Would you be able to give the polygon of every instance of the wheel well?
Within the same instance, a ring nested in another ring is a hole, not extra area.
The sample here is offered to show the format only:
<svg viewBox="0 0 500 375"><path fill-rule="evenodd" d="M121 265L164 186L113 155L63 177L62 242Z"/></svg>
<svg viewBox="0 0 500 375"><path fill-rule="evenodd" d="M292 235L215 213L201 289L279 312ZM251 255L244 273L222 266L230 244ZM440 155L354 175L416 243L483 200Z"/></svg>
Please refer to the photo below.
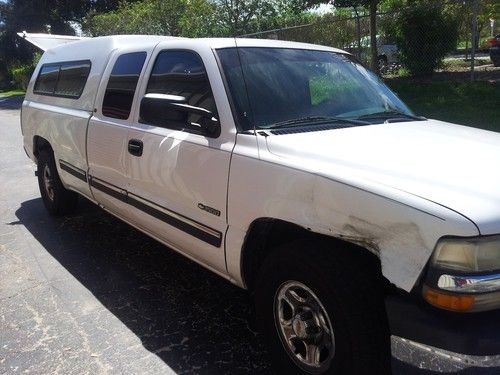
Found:
<svg viewBox="0 0 500 375"><path fill-rule="evenodd" d="M325 238L332 243L332 248L341 248L355 253L368 261L366 264L377 268L377 272L381 273L381 268L380 259L370 251L358 245L333 237L325 236L311 231L295 224L281 220L269 218L262 218L254 221L251 225L246 237L242 252L241 266L243 279L246 287L250 290L254 289L256 280L259 270L267 256L268 256L281 245L299 239L310 237L320 237Z"/></svg>
<svg viewBox="0 0 500 375"><path fill-rule="evenodd" d="M44 138L40 136L35 136L33 140L33 154L38 160L38 157L41 151L47 149L51 151L53 151L53 150L49 142Z"/></svg>

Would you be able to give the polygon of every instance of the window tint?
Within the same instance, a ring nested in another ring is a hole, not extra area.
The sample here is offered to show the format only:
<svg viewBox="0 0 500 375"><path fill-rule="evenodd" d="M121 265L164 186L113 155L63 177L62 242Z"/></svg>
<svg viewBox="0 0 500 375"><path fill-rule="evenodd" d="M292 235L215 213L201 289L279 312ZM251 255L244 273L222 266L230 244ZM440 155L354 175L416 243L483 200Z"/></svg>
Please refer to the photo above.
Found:
<svg viewBox="0 0 500 375"><path fill-rule="evenodd" d="M90 65L87 61L82 63L69 63L61 64L60 68L59 77L56 87L55 91L55 95L61 96L76 97L80 96L84 88L88 75L90 69Z"/></svg>
<svg viewBox="0 0 500 375"><path fill-rule="evenodd" d="M74 99L79 98L83 91L90 71L91 65L90 61L73 61L71 62L66 62L46 64L42 66L34 86L34 93L38 94L74 98Z"/></svg>
<svg viewBox="0 0 500 375"><path fill-rule="evenodd" d="M137 52L124 54L118 57L111 73L106 90L103 102L102 112L104 116L121 119L126 119L129 117L134 96L140 74L146 58L146 52Z"/></svg>
<svg viewBox="0 0 500 375"><path fill-rule="evenodd" d="M216 118L217 114L215 103L206 72L200 57L196 53L187 51L163 51L158 56L155 62L148 84L146 93L156 93L180 96L185 98L184 103L195 107L199 107L211 111ZM194 132L200 131L200 121L202 121L202 116L194 113L190 113L185 116L174 115L155 125L176 129L190 130Z"/></svg>
<svg viewBox="0 0 500 375"><path fill-rule="evenodd" d="M59 73L59 65L45 65L42 66L38 77L34 87L34 92L42 94L53 94L55 89Z"/></svg>

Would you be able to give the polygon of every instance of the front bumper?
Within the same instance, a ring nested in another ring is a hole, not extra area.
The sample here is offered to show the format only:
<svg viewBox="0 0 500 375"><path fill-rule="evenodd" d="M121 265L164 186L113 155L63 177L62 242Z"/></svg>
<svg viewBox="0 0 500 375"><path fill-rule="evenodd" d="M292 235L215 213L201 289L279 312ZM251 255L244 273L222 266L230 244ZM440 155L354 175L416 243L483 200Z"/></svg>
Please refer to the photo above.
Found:
<svg viewBox="0 0 500 375"><path fill-rule="evenodd" d="M453 352L479 356L494 355L500 354L500 310L469 314L454 313L436 309L417 297L403 292L398 291L389 295L386 299L386 307L390 326L392 334L424 344Z"/></svg>

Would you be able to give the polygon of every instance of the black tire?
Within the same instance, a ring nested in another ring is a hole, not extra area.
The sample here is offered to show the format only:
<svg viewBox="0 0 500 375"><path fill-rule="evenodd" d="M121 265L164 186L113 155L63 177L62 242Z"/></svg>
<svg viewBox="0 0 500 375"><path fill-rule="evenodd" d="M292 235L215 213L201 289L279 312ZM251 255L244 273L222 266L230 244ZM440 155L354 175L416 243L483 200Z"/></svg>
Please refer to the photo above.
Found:
<svg viewBox="0 0 500 375"><path fill-rule="evenodd" d="M361 374L391 374L391 358L390 335L384 301L384 286L377 259L359 248L350 246L344 249L332 248L331 241L313 238L294 242L275 250L265 261L259 273L255 295L256 303L257 322L270 351L276 371L281 374L305 374L309 373L354 375ZM282 342L274 312L277 293L291 279L306 286L316 295L327 314L334 332L334 358L325 367L316 372L297 362Z"/></svg>
<svg viewBox="0 0 500 375"><path fill-rule="evenodd" d="M61 216L73 212L76 208L78 200L78 194L65 188L60 180L52 151L48 149L44 149L40 153L38 157L37 169L38 181L40 191L43 203L50 215L55 216ZM49 179L50 188L47 187L46 179Z"/></svg>

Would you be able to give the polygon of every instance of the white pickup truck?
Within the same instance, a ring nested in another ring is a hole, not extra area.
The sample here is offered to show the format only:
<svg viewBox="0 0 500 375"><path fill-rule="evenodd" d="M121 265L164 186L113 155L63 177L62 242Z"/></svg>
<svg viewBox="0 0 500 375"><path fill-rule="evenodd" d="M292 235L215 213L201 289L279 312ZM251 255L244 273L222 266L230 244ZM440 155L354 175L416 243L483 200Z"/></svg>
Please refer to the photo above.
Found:
<svg viewBox="0 0 500 375"><path fill-rule="evenodd" d="M26 153L36 164L42 200L51 215L71 213L81 195L138 229L234 283L255 293L257 318L278 370L283 373L390 374L390 333L402 332L414 340L434 339L446 349L478 353L499 350L496 327L500 301L500 134L417 117L374 75L344 51L321 46L268 40L242 39L190 39L153 36L110 36L74 41L47 49L35 70L22 107L21 125Z"/></svg>

